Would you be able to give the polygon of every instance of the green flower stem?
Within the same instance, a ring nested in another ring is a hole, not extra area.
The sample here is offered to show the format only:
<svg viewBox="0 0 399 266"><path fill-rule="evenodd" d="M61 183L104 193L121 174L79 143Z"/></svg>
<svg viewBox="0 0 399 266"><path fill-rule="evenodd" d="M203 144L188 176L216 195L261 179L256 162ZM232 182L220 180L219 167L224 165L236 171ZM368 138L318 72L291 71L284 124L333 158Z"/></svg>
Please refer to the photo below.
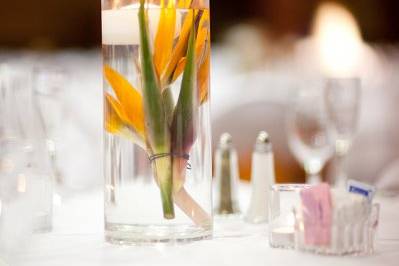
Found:
<svg viewBox="0 0 399 266"><path fill-rule="evenodd" d="M162 95L165 112L165 115L169 126L171 125L173 117L174 107L174 102L172 92L170 88L171 87L167 87L163 89Z"/></svg>
<svg viewBox="0 0 399 266"><path fill-rule="evenodd" d="M143 103L145 115L145 126L148 148L152 154L170 154L170 134L165 113L161 91L159 87L159 82L156 75L152 57L150 41L149 38L147 18L144 5L145 0L141 0L138 16L140 32L140 39L141 43L140 47L142 76ZM173 183L171 161L171 156L167 156L155 159L152 163L154 171L157 178L161 194L164 217L167 219L174 219L174 208L172 195Z"/></svg>

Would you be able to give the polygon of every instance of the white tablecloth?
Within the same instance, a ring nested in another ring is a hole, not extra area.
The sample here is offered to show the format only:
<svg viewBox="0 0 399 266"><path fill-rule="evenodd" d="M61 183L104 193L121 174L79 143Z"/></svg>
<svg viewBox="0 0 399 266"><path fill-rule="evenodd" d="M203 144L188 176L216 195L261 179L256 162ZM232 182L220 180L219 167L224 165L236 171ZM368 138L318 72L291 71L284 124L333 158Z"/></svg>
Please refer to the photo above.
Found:
<svg viewBox="0 0 399 266"><path fill-rule="evenodd" d="M234 265L296 265L316 266L373 265L399 265L399 198L376 198L381 204L380 224L375 254L371 256L359 257L343 257L321 256L290 250L273 249L268 246L267 225L250 225L243 222L238 218L229 220L215 219L214 234L214 239L172 246L161 245L149 246L124 246L112 245L105 242L103 236L103 200L101 191L94 191L64 202L54 210L54 232L34 235L13 257L11 265L64 266L119 265ZM249 186L241 184L241 205L245 206L248 201L248 194Z"/></svg>

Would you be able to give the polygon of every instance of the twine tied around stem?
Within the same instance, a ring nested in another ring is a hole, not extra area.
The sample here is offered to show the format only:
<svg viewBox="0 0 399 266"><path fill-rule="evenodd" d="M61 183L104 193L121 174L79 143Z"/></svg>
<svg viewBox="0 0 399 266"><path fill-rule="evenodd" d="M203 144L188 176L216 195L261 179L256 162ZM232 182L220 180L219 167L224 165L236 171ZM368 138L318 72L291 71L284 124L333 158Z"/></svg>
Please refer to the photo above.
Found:
<svg viewBox="0 0 399 266"><path fill-rule="evenodd" d="M159 154L154 154L149 156L149 161L152 162L157 159L165 157L170 156L178 158L182 158L188 161L189 159L190 158L189 154L169 153L157 153ZM187 163L187 169L190 170L191 170L191 164L188 162Z"/></svg>

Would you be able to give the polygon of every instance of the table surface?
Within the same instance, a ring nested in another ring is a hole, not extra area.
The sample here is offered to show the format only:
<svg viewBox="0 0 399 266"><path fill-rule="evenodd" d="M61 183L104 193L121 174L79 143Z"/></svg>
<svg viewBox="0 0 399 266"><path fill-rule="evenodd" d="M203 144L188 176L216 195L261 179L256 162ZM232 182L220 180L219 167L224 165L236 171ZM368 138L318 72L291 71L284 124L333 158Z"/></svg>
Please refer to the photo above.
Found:
<svg viewBox="0 0 399 266"><path fill-rule="evenodd" d="M333 265L398 265L399 257L399 199L378 197L376 200L381 203L380 225L378 231L376 251L372 256L349 257L319 256L292 250L273 249L269 247L267 235L267 225L248 225L238 218L226 220L226 219L215 218L213 239L178 245L130 246L124 246L112 245L104 241L103 232L103 225L102 194L100 190L92 192L66 201L54 209L54 230L50 233L36 234L13 256L13 260L10 265L38 265L43 266L82 265L86 266L97 265L238 265L293 265L319 266L323 262L324 266ZM241 184L241 205L248 203L249 186Z"/></svg>

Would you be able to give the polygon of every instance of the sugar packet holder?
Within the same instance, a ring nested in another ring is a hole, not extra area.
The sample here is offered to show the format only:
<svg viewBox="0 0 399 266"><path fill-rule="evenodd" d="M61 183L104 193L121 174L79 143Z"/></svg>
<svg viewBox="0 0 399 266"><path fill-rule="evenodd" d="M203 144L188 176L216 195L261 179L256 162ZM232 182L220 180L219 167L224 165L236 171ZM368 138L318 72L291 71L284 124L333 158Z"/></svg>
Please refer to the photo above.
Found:
<svg viewBox="0 0 399 266"><path fill-rule="evenodd" d="M301 202L300 206L294 209L295 219L295 248L299 250L328 255L347 255L370 254L374 252L374 246L376 230L378 225L379 211L379 204L372 204L368 196L363 193L358 193L349 190L331 189L328 184L321 184L304 189L300 192ZM357 182L356 187L360 187Z"/></svg>

